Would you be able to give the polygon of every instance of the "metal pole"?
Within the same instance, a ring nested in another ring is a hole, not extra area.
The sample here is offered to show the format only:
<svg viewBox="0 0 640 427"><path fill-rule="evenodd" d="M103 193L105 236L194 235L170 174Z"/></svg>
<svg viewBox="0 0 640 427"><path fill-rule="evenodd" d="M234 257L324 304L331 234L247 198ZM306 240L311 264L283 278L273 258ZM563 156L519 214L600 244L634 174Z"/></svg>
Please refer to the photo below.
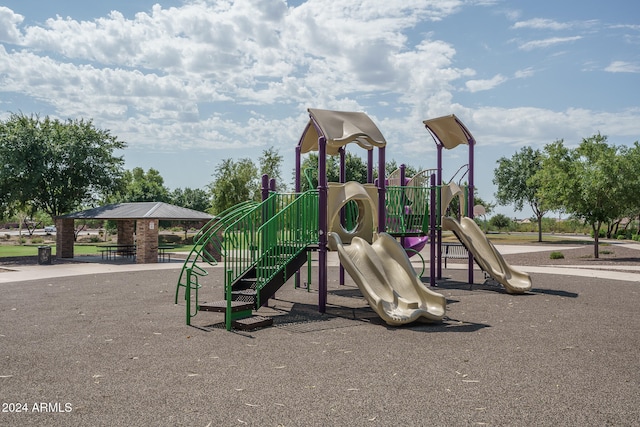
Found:
<svg viewBox="0 0 640 427"><path fill-rule="evenodd" d="M473 219L474 215L473 209L474 205L474 148L475 142L472 138L468 138L469 148L469 174L468 197L468 214L469 218ZM468 269L468 280L469 284L474 284L474 276L473 272L474 262L473 254L469 250Z"/></svg>
<svg viewBox="0 0 640 427"><path fill-rule="evenodd" d="M367 150L367 183L373 183L373 149L369 150Z"/></svg>
<svg viewBox="0 0 640 427"><path fill-rule="evenodd" d="M327 207L328 199L327 191L326 150L326 137L320 136L318 142L318 185L319 215L319 245L318 254L319 282L318 286L319 292L319 313L326 313L327 291L327 227L328 217Z"/></svg>
<svg viewBox="0 0 640 427"><path fill-rule="evenodd" d="M341 184L346 182L346 151L344 147L341 147L339 151L340 155L340 174L339 178ZM342 264L340 264L339 271L339 284L344 286L345 282L345 272L344 268ZM340 213L341 219L341 224L346 224L346 218L345 207L343 206Z"/></svg>
<svg viewBox="0 0 640 427"><path fill-rule="evenodd" d="M436 214L437 209L436 202L436 178L435 174L431 174L430 181L430 205L429 209L430 213L429 228L430 250L430 285L434 287L437 286L436 279L436 252L437 248L436 241Z"/></svg>
<svg viewBox="0 0 640 427"><path fill-rule="evenodd" d="M385 178L385 147L383 146L378 149L378 204L378 231L383 233L386 229L386 214L385 203L386 199Z"/></svg>
<svg viewBox="0 0 640 427"><path fill-rule="evenodd" d="M442 206L442 198L441 194L442 182L442 153L443 147L441 144L437 144L437 190L439 194L436 216L437 214L437 230L436 232L437 236L436 240L437 244L436 252L437 260L437 278L442 280L442 226L441 228L443 209L447 208Z"/></svg>

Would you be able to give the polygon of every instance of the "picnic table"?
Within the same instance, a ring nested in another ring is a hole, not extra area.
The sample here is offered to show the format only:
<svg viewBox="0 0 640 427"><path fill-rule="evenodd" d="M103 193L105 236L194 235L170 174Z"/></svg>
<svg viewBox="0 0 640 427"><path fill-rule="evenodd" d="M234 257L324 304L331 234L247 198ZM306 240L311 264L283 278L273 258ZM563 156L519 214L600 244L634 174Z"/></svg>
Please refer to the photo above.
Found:
<svg viewBox="0 0 640 427"><path fill-rule="evenodd" d="M116 256L120 256L130 258L135 257L136 253L136 246L132 244L118 244L114 245L110 245L102 246L100 250L102 258L107 260L116 258Z"/></svg>
<svg viewBox="0 0 640 427"><path fill-rule="evenodd" d="M158 247L158 260L161 262L166 262L164 261L170 262L171 260L171 252L167 252L175 247L171 245L164 245Z"/></svg>

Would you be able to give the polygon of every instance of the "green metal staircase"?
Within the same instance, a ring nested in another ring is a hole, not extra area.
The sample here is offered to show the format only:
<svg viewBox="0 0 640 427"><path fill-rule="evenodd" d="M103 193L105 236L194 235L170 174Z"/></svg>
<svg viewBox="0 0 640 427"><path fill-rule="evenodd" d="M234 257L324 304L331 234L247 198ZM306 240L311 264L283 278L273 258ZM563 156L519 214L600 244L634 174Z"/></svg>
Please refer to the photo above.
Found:
<svg viewBox="0 0 640 427"><path fill-rule="evenodd" d="M199 311L225 312L225 329L252 329L270 324L272 319L253 315L253 311L266 304L275 293L307 260L307 252L317 244L318 236L318 195L316 190L299 194L273 193L266 201L245 210L232 221L225 221L225 227L218 233L209 235L209 240L221 241L221 252L224 258L225 284L224 300L198 303L198 268L195 263L190 269L182 268L186 283L194 282L192 286L186 286L185 298L191 302L191 291L195 290L196 311L192 316L187 308L187 323Z"/></svg>
<svg viewBox="0 0 640 427"><path fill-rule="evenodd" d="M222 240L222 231L229 225L256 207L259 203L251 200L237 205L221 213L206 224L194 237L194 245L184 263L177 283L174 303L178 303L180 289L185 287L186 312L187 324L190 324L190 319L196 315L198 310L198 290L201 286L198 279L209 274L198 262L209 266L216 265L224 250ZM191 300L191 291L195 291L195 301Z"/></svg>

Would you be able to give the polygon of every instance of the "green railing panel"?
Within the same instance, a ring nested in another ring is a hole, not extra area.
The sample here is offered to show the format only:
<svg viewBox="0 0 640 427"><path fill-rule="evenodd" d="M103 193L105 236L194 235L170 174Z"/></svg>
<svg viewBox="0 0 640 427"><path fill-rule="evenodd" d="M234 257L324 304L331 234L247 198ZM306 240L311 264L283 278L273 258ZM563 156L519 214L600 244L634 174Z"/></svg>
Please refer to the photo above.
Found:
<svg viewBox="0 0 640 427"><path fill-rule="evenodd" d="M197 265L198 261L202 261L210 265L214 265L217 263L212 252L217 252L224 256L224 250L221 238L223 229L225 228L238 217L244 215L245 212L254 208L258 203L254 201L248 201L237 205L223 212L211 220L195 235L193 247L186 259L184 263L177 282L175 297L175 302L177 305L180 288L183 287L189 292L185 292L185 298L189 307L191 290L195 291L196 301L198 296L197 292L201 286L198 281L198 276L204 276L209 275L204 268ZM191 310L187 308L188 311L187 318L193 317L197 312L198 308L196 303L196 307L193 311L193 315L190 315Z"/></svg>
<svg viewBox="0 0 640 427"><path fill-rule="evenodd" d="M426 233L427 231L423 224L428 224L430 187L404 187L394 186L386 188L386 228L389 233L398 235L407 234Z"/></svg>
<svg viewBox="0 0 640 427"><path fill-rule="evenodd" d="M256 266L257 287L258 291L274 277L278 274L283 274L283 268L310 245L318 243L318 218L319 214L318 203L318 191L310 191L296 196L284 207L260 227L259 234L269 237L263 241L263 253ZM262 301L257 301L259 307Z"/></svg>
<svg viewBox="0 0 640 427"><path fill-rule="evenodd" d="M224 266L227 276L225 292L239 279L255 268L258 289L282 269L289 260L310 244L318 242L318 194L315 190L300 194L292 193L274 193L266 200L228 226L224 231Z"/></svg>

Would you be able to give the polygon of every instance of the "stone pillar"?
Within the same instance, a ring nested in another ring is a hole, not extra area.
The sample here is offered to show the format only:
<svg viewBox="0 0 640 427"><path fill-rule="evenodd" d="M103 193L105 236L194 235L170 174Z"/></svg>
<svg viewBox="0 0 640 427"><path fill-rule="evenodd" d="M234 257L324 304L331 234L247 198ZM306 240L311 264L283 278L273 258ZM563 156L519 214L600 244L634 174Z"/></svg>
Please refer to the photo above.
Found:
<svg viewBox="0 0 640 427"><path fill-rule="evenodd" d="M135 220L117 220L117 243L120 245L134 245L134 240Z"/></svg>
<svg viewBox="0 0 640 427"><path fill-rule="evenodd" d="M55 218L56 232L56 258L74 258L74 219L64 218Z"/></svg>
<svg viewBox="0 0 640 427"><path fill-rule="evenodd" d="M136 223L136 235L137 239L136 248L136 263L157 263L158 259L158 219L138 219Z"/></svg>

